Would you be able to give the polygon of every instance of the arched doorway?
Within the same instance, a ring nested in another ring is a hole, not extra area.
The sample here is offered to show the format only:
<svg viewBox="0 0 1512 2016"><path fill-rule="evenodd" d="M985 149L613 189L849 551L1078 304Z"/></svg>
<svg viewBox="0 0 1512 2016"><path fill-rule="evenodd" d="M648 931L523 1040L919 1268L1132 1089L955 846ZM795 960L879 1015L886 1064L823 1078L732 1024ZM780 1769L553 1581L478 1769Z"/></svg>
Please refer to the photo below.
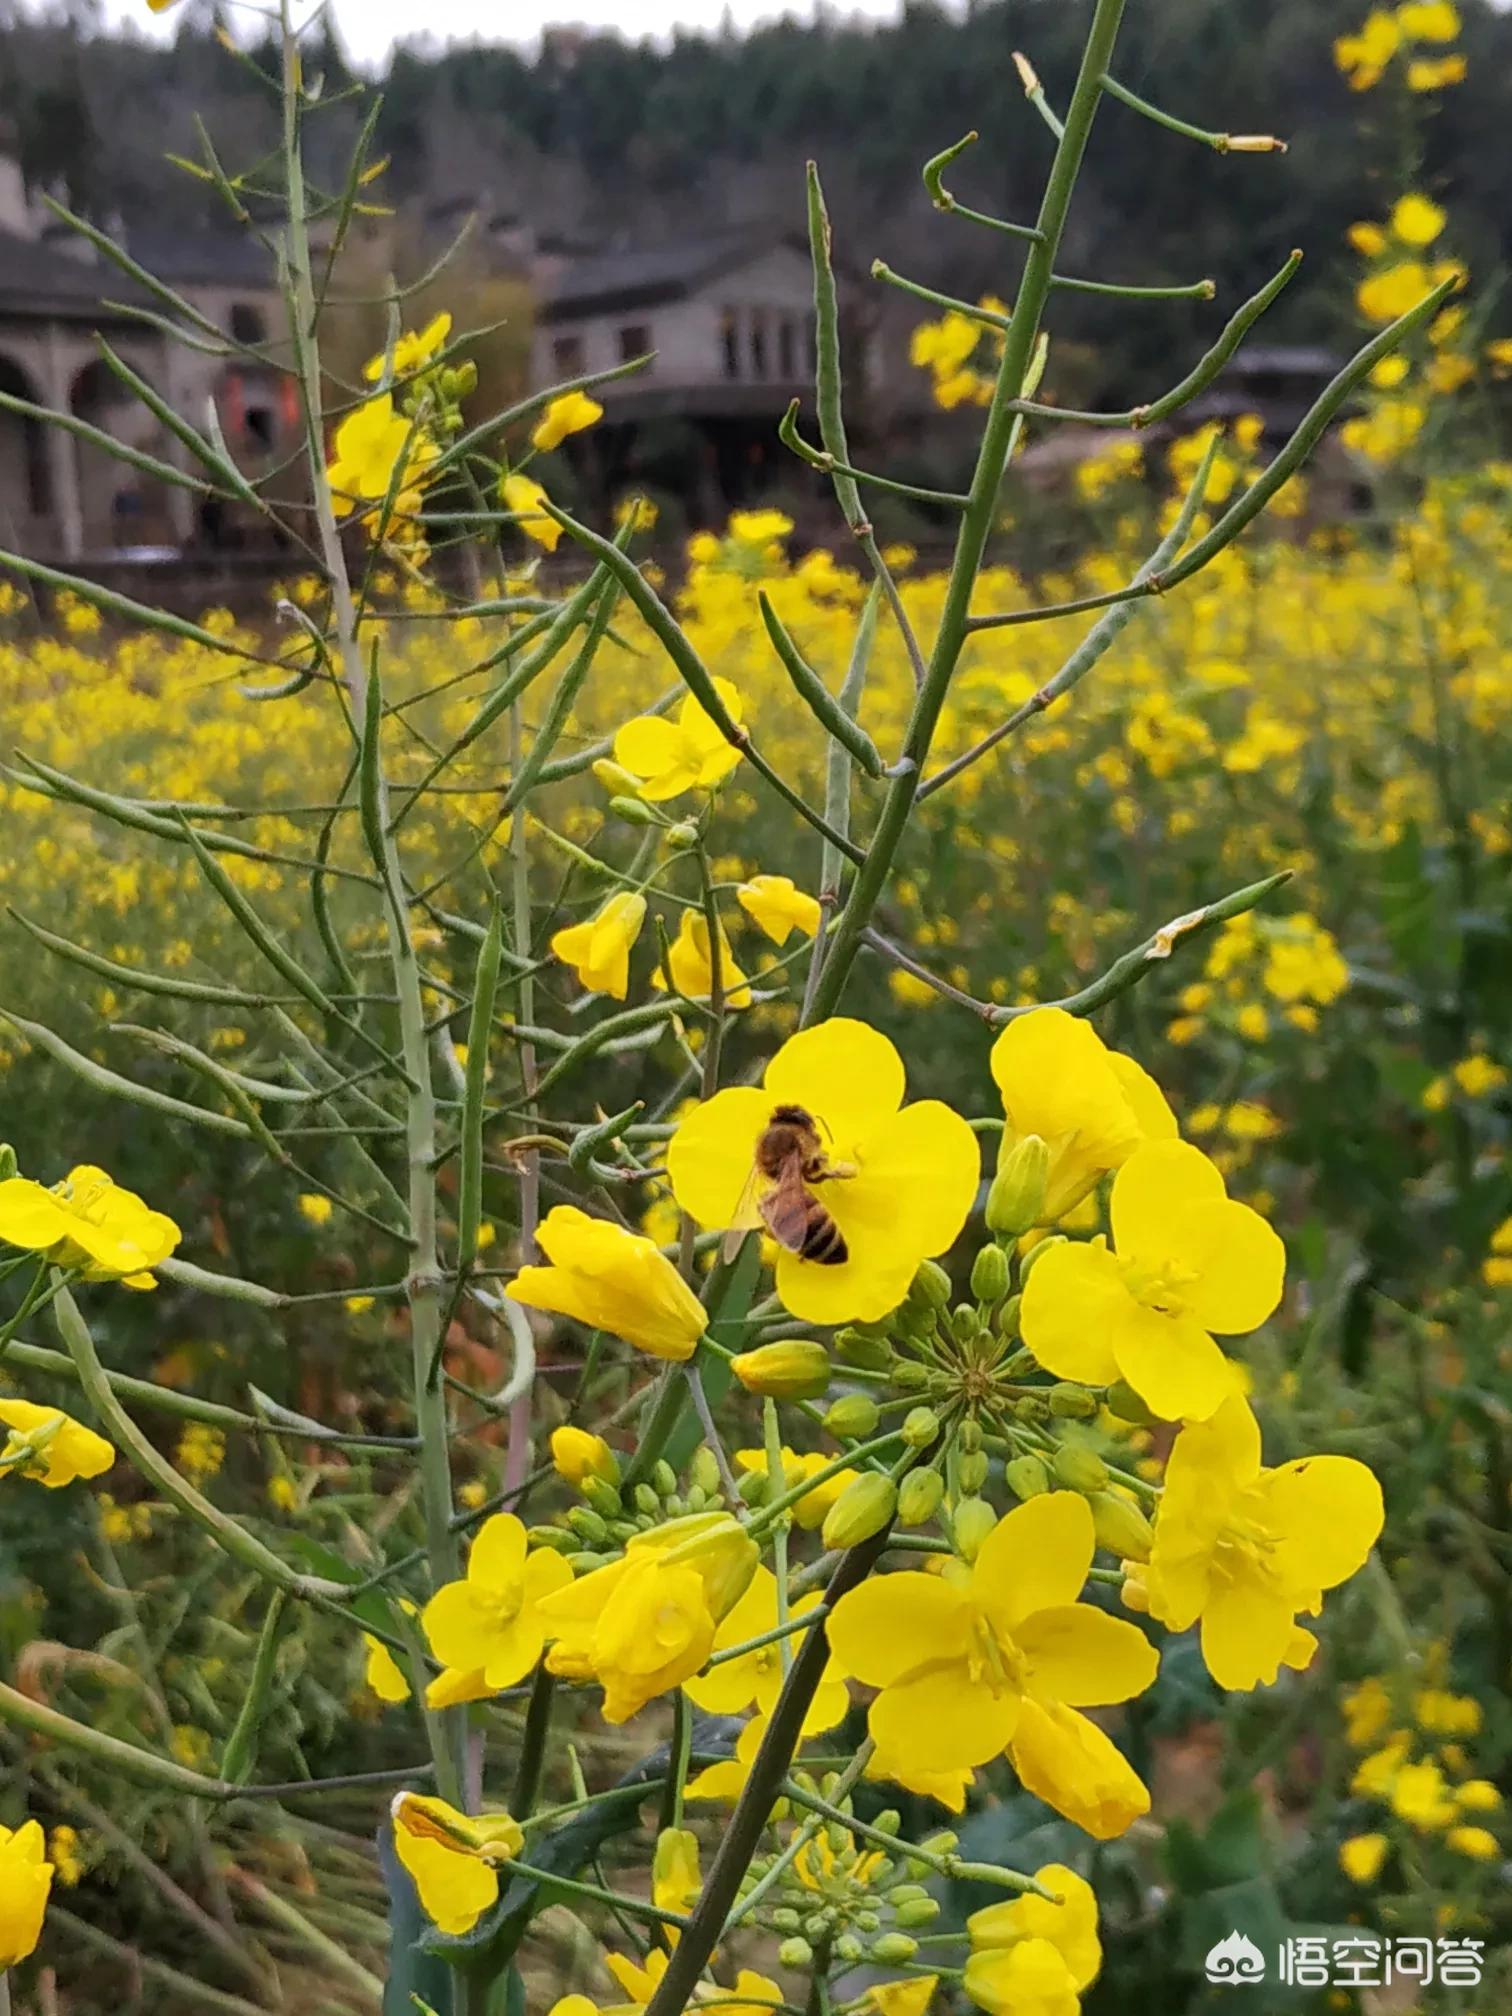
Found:
<svg viewBox="0 0 1512 2016"><path fill-rule="evenodd" d="M21 415L0 404L0 542L28 553L50 545L51 516L54 509L45 425L34 418ZM37 385L14 358L0 351L0 393L36 405L42 403Z"/></svg>
<svg viewBox="0 0 1512 2016"><path fill-rule="evenodd" d="M172 537L165 486L101 448L82 440L74 442L85 546L89 549L121 549L161 544ZM166 459L160 424L131 395L102 360L94 360L79 371L70 387L69 408L77 418L133 447Z"/></svg>

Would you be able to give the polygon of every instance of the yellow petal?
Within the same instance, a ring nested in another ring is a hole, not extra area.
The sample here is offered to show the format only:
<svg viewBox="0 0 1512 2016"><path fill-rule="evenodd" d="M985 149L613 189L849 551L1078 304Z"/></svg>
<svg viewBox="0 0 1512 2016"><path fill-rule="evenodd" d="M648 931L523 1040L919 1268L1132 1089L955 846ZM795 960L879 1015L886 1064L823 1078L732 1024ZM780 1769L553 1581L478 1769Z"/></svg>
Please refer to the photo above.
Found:
<svg viewBox="0 0 1512 2016"><path fill-rule="evenodd" d="M1384 1507L1380 1484L1372 1471L1360 1460L1325 1455L1295 1460L1271 1472L1264 1482L1271 1527L1278 1537L1273 1562L1276 1573L1295 1585L1311 1590L1331 1589L1362 1568L1383 1527Z"/></svg>
<svg viewBox="0 0 1512 2016"><path fill-rule="evenodd" d="M1020 1698L1016 1691L994 1692L987 1684L973 1681L966 1663L925 1666L883 1689L871 1706L868 1728L880 1748L894 1756L905 1750L912 1764L922 1771L947 1771L985 1764L1004 1750L1017 1724Z"/></svg>
<svg viewBox="0 0 1512 2016"><path fill-rule="evenodd" d="M524 1565L527 1547L526 1528L514 1514L500 1513L492 1516L478 1529L468 1557L467 1578L470 1583L482 1587L509 1588L516 1584Z"/></svg>
<svg viewBox="0 0 1512 2016"><path fill-rule="evenodd" d="M1121 1260L1157 1261L1174 1255L1172 1241L1178 1233L1185 1215L1199 1205L1226 1200L1224 1181L1216 1166L1196 1147L1179 1141L1158 1141L1140 1147L1115 1176L1110 1203L1113 1244Z"/></svg>
<svg viewBox="0 0 1512 2016"><path fill-rule="evenodd" d="M1191 1317L1166 1315L1129 1300L1110 1325L1110 1341L1120 1374L1163 1420L1205 1420L1237 1391L1234 1371L1213 1339Z"/></svg>
<svg viewBox="0 0 1512 2016"><path fill-rule="evenodd" d="M964 1594L938 1577L911 1570L870 1578L840 1598L826 1628L833 1656L840 1671L873 1686L888 1686L929 1658L966 1657L970 1646L970 1605Z"/></svg>
<svg viewBox="0 0 1512 2016"><path fill-rule="evenodd" d="M682 743L678 728L661 716L645 715L631 720L619 729L614 738L613 757L623 768L644 779L657 778L680 764Z"/></svg>
<svg viewBox="0 0 1512 2016"><path fill-rule="evenodd" d="M1109 1705L1133 1698L1153 1684L1159 1665L1157 1652L1137 1626L1082 1603L1037 1611L1018 1627L1014 1639L1029 1665L1025 1691L1041 1701L1061 1701L1073 1707Z"/></svg>
<svg viewBox="0 0 1512 2016"><path fill-rule="evenodd" d="M1274 1683L1292 1640L1295 1619L1291 1606L1257 1578L1252 1577L1213 1589L1201 1618L1201 1647L1208 1670L1219 1686L1232 1691L1249 1691L1260 1685Z"/></svg>
<svg viewBox="0 0 1512 2016"><path fill-rule="evenodd" d="M892 1042L881 1032L852 1018L836 1017L790 1037L769 1063L762 1083L774 1103L794 1103L807 1110L819 1122L826 1153L835 1160L849 1160L860 1143L874 1134L901 1107L905 1086L904 1064Z"/></svg>
<svg viewBox="0 0 1512 2016"><path fill-rule="evenodd" d="M458 1937L472 1930L480 1917L497 1901L500 1886L497 1873L489 1863L463 1852L458 1852L431 1836L418 1836L396 1826L393 1839L399 1859L414 1881L423 1909L442 1932Z"/></svg>
<svg viewBox="0 0 1512 2016"><path fill-rule="evenodd" d="M719 1230L740 1224L740 1206L753 1174L756 1145L770 1118L774 1101L770 1094L754 1087L729 1087L696 1107L680 1122L667 1148L667 1171L678 1204L703 1227Z"/></svg>
<svg viewBox="0 0 1512 2016"><path fill-rule="evenodd" d="M1045 1369L1058 1377L1104 1386L1121 1376L1110 1338L1116 1322L1133 1304L1116 1259L1101 1241L1053 1246L1034 1261L1024 1291L1020 1317L1022 1339Z"/></svg>
<svg viewBox="0 0 1512 2016"><path fill-rule="evenodd" d="M1060 1703L1048 1704L1025 1698L1009 1755L1023 1788L1044 1801L1100 1841L1115 1838L1151 1808L1150 1793L1110 1738L1091 1719Z"/></svg>
<svg viewBox="0 0 1512 2016"><path fill-rule="evenodd" d="M1068 1490L1042 1493L1006 1514L982 1543L972 1574L972 1594L989 1612L1003 1635L1012 1636L1020 1622L1034 1613L1074 1604L1084 1588L1095 1550L1093 1518L1086 1498Z"/></svg>

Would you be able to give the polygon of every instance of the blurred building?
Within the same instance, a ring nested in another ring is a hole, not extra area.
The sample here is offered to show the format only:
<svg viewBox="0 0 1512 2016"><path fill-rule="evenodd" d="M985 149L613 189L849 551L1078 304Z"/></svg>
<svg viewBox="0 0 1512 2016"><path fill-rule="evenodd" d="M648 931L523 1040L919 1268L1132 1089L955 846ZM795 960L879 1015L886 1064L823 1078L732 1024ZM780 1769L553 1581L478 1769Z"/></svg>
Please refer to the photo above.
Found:
<svg viewBox="0 0 1512 2016"><path fill-rule="evenodd" d="M31 196L24 182L11 132L0 121L0 544L35 557L76 561L84 557L232 544L248 531L194 491L152 478L71 431L41 422L31 408L63 414L181 469L194 467L190 453L121 380L102 353L102 342L203 434L218 428L232 457L251 475L266 467L298 427L291 383L274 367L235 354L189 322L188 332L203 348L179 344L138 310L184 325L183 313L139 284ZM253 349L267 347L283 313L271 263L256 241L240 234L132 232L128 251L211 325Z"/></svg>

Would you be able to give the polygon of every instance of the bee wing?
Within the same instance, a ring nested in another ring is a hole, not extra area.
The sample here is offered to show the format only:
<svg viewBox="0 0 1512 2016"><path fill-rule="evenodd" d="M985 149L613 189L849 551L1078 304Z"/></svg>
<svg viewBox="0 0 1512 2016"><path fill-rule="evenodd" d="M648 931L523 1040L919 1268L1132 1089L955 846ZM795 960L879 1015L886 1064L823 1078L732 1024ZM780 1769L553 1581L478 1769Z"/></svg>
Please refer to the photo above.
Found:
<svg viewBox="0 0 1512 2016"><path fill-rule="evenodd" d="M733 1221L726 1231L722 1247L722 1257L727 1262L733 1261L750 1232L762 1228L764 1220L761 1208L762 1180L759 1170L753 1163L737 1204Z"/></svg>

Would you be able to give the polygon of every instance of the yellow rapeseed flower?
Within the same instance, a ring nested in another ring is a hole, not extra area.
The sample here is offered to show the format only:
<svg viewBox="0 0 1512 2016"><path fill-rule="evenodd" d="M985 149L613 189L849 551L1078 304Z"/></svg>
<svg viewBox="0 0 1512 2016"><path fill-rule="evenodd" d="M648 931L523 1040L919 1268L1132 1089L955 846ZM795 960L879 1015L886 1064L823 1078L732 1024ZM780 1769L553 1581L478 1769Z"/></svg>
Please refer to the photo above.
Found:
<svg viewBox="0 0 1512 2016"><path fill-rule="evenodd" d="M1391 232L1401 241L1416 248L1426 247L1440 235L1447 221L1447 213L1429 198L1419 193L1409 192L1399 198L1390 213Z"/></svg>
<svg viewBox="0 0 1512 2016"><path fill-rule="evenodd" d="M975 1912L966 1921L971 1946L963 1982L968 1996L992 2016L1076 2016L1080 1995L1098 1975L1102 1961L1096 1896L1084 1878L1063 1864L1048 1864L1035 1871L1035 1880L1051 1893L1050 1899L1029 1893Z"/></svg>
<svg viewBox="0 0 1512 2016"><path fill-rule="evenodd" d="M666 961L673 989L690 1000L709 1000L712 996L714 979L708 919L701 910L686 909L681 914L678 932L668 950ZM720 983L725 1007L739 1009L751 1005L750 981L735 959L722 921L719 925ZM666 992L669 978L659 963L652 975L653 988Z"/></svg>
<svg viewBox="0 0 1512 2016"><path fill-rule="evenodd" d="M706 1311L654 1242L607 1220L591 1218L575 1206L558 1205L549 1212L536 1237L550 1264L524 1266L509 1286L511 1297L524 1305L571 1317L591 1328L604 1329L656 1357L676 1363L689 1359L706 1326Z"/></svg>
<svg viewBox="0 0 1512 2016"><path fill-rule="evenodd" d="M421 1613L421 1624L433 1654L445 1668L482 1673L490 1691L511 1687L532 1671L540 1657L547 1638L541 1607L545 1599L572 1581L572 1570L562 1555L550 1547L527 1552L526 1528L514 1514L499 1513L484 1522L470 1548L465 1576L438 1589Z"/></svg>
<svg viewBox="0 0 1512 2016"><path fill-rule="evenodd" d="M603 415L603 406L580 389L561 395L551 401L531 435L532 445L539 451L546 452L556 448L568 436L592 427Z"/></svg>
<svg viewBox="0 0 1512 2016"><path fill-rule="evenodd" d="M785 1679L781 1645L775 1641L727 1660L684 1683L684 1690L697 1705L712 1714L737 1714L753 1706L761 1716L770 1717ZM712 1647L717 1653L773 1630L779 1622L776 1579L770 1570L758 1565L748 1589L721 1622ZM811 1736L835 1727L844 1719L849 1703L846 1684L830 1659L802 1724L802 1735ZM790 1616L798 1617L817 1606L820 1599L813 1594L791 1605Z"/></svg>
<svg viewBox="0 0 1512 2016"><path fill-rule="evenodd" d="M1378 1831L1348 1837L1340 1844L1338 1856L1340 1868L1350 1881L1362 1886L1373 1883L1379 1874L1389 1851L1388 1837Z"/></svg>
<svg viewBox="0 0 1512 2016"><path fill-rule="evenodd" d="M117 1185L104 1171L91 1165L77 1165L63 1181L50 1189L20 1176L0 1182L0 1242L46 1255L57 1267L79 1269L88 1281L118 1280L131 1289L149 1289L157 1285L151 1269L173 1254L182 1236L173 1219L150 1209L138 1195Z"/></svg>
<svg viewBox="0 0 1512 2016"><path fill-rule="evenodd" d="M325 472L337 515L345 515L362 503L374 503L387 497L397 481L400 493L413 486L420 472L438 454L435 445L411 419L395 410L392 394L386 392L365 402L344 418L336 430L333 457Z"/></svg>
<svg viewBox="0 0 1512 2016"><path fill-rule="evenodd" d="M441 1799L406 1791L396 1795L391 1811L394 1843L398 1858L414 1881L423 1909L442 1932L455 1936L466 1934L498 1899L500 1886L497 1867L520 1853L524 1838L521 1828L507 1813L467 1816Z"/></svg>
<svg viewBox="0 0 1512 2016"><path fill-rule="evenodd" d="M449 311L440 311L420 332L404 331L394 342L391 373L395 380L407 377L423 368L444 348L454 321ZM389 361L385 352L380 352L364 364L364 378L375 384L383 378Z"/></svg>
<svg viewBox="0 0 1512 2016"><path fill-rule="evenodd" d="M47 1860L44 1832L37 1820L27 1820L15 1831L0 1824L0 1974L31 1955L40 1938L48 1898L54 1875L54 1865Z"/></svg>
<svg viewBox="0 0 1512 2016"><path fill-rule="evenodd" d="M13 1473L57 1489L79 1478L93 1478L110 1469L116 1457L111 1443L58 1408L44 1407L19 1399L0 1398L0 1426L10 1431L0 1451L0 1478Z"/></svg>
<svg viewBox="0 0 1512 2016"><path fill-rule="evenodd" d="M1123 1378L1163 1419L1206 1418L1234 1391L1233 1373L1211 1334L1243 1334L1268 1319L1281 1297L1285 1260L1283 1244L1257 1212L1228 1198L1221 1174L1199 1149L1178 1141L1155 1141L1138 1148L1115 1176L1110 1206L1113 1239L1057 1245L1038 1257L1025 1288L1021 1314L1022 1338L1042 1365L1058 1377L1104 1386Z"/></svg>
<svg viewBox="0 0 1512 2016"><path fill-rule="evenodd" d="M984 1540L974 1564L948 1563L940 1574L907 1571L877 1576L841 1597L827 1627L834 1657L845 1673L881 1690L870 1708L869 1727L880 1746L895 1757L902 1749L924 1770L947 1770L980 1765L1008 1749L1026 1701L1081 1707L1126 1701L1152 1684L1159 1661L1137 1627L1078 1601L1096 1550L1092 1515L1084 1497L1061 1490L1035 1497L1004 1516Z"/></svg>
<svg viewBox="0 0 1512 2016"><path fill-rule="evenodd" d="M822 909L817 899L798 889L791 877L760 873L739 886L736 893L741 906L775 944L782 946L795 929L805 936L812 937L818 932Z"/></svg>
<svg viewBox="0 0 1512 2016"><path fill-rule="evenodd" d="M547 494L542 486L526 475L516 472L505 475L500 484L500 498L506 510L516 515L517 529L548 552L555 552L562 535L562 526L541 508Z"/></svg>
<svg viewBox="0 0 1512 2016"><path fill-rule="evenodd" d="M1282 1664L1307 1665L1316 1642L1295 1623L1298 1612L1320 1612L1325 1591L1349 1579L1363 1565L1381 1530L1384 1514L1380 1485L1368 1467L1355 1459L1328 1455L1298 1459L1271 1470L1262 1466L1259 1427L1245 1399L1235 1395L1208 1421L1182 1429L1168 1462L1151 1559L1145 1570L1151 1614L1173 1630L1185 1630L1201 1619L1201 1647L1209 1671L1221 1687L1243 1691L1275 1680Z"/></svg>
<svg viewBox="0 0 1512 2016"><path fill-rule="evenodd" d="M638 780L639 794L652 803L664 801L692 789L712 789L737 766L742 751L731 743L691 693L682 702L675 720L648 714L635 717L620 728L614 738L613 759ZM732 682L716 676L712 684L736 724L742 720L743 707L740 692Z"/></svg>
<svg viewBox="0 0 1512 2016"><path fill-rule="evenodd" d="M729 1087L692 1109L668 1143L667 1170L679 1205L709 1229L754 1228L760 1223L761 1178L754 1179L756 1146L778 1110L789 1107L809 1116L821 1143L825 1169L817 1190L845 1240L845 1259L827 1263L781 1248L776 1258L776 1287L785 1308L806 1321L825 1323L880 1319L898 1305L921 1261L948 1250L962 1227L980 1181L980 1151L968 1123L938 1100L904 1105L904 1063L887 1037L857 1020L838 1017L792 1036L767 1065L761 1086Z"/></svg>
<svg viewBox="0 0 1512 2016"><path fill-rule="evenodd" d="M619 1464L614 1452L601 1436L565 1423L553 1430L549 1442L552 1463L558 1474L574 1485L580 1485L593 1476L612 1484L619 1479Z"/></svg>
<svg viewBox="0 0 1512 2016"><path fill-rule="evenodd" d="M646 912L646 900L639 892L616 890L590 919L558 930L549 941L553 955L576 970L580 983L590 992L605 993L624 1001L628 990L630 953L640 933Z"/></svg>

